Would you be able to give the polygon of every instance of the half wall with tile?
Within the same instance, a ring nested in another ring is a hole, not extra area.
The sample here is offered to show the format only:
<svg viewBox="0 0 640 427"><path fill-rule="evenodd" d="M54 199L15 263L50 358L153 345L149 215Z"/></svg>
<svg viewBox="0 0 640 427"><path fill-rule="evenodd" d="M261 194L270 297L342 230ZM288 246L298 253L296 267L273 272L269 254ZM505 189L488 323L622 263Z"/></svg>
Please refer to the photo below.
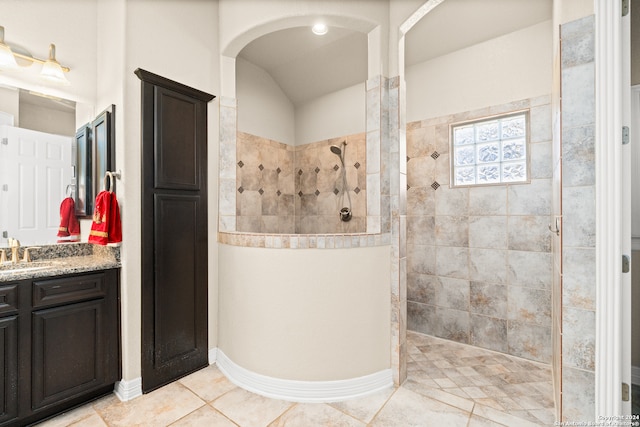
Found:
<svg viewBox="0 0 640 427"><path fill-rule="evenodd" d="M551 242L548 226L552 193L550 96L542 96L489 107L407 123L407 275L408 329L537 361L551 363L551 293L552 271ZM449 124L528 109L530 120L530 183L450 188Z"/></svg>

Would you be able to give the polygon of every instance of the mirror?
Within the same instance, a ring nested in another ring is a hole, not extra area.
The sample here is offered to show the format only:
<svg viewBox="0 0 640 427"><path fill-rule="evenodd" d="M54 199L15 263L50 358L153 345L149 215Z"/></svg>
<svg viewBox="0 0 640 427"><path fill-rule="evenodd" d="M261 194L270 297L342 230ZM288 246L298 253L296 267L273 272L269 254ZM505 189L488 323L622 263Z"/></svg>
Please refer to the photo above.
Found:
<svg viewBox="0 0 640 427"><path fill-rule="evenodd" d="M77 216L90 218L93 212L94 199L100 191L104 190L104 179L106 172L115 170L115 105L111 105L97 116L93 121L82 126L77 130L75 139L76 145L76 151L75 162L77 174L75 189L75 207Z"/></svg>
<svg viewBox="0 0 640 427"><path fill-rule="evenodd" d="M0 182L0 247L5 247L7 237L17 238L23 246L53 244L59 241L57 234L61 221L60 213L62 201L70 197L77 205L82 203L84 212L77 217L91 218L94 195L102 189L104 172L94 170L94 163L99 163L104 168L114 168L114 144L109 142L114 136L114 106L110 107L85 126L92 131L94 124L99 137L100 156L96 160L85 158L84 162L77 162L78 155L90 156L95 152L93 148L78 143L77 131L92 115L93 107L67 100L48 96L13 87L0 86ZM91 190L88 200L78 199L78 189L81 184ZM17 157L32 155L42 160L17 161ZM37 161L43 163L40 167L36 166ZM102 178L95 179L100 173Z"/></svg>
<svg viewBox="0 0 640 427"><path fill-rule="evenodd" d="M116 171L115 160L115 105L111 105L96 117L92 124L94 140L94 164L93 168L94 174L94 197L101 191L107 189L103 187L106 171ZM115 180L113 180L111 189L115 192Z"/></svg>

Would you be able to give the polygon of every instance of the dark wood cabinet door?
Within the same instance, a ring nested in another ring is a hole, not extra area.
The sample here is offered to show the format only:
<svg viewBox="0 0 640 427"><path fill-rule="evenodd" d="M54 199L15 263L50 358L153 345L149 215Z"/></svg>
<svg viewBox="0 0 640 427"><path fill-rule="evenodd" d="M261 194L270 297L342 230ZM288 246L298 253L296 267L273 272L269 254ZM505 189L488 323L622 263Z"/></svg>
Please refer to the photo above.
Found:
<svg viewBox="0 0 640 427"><path fill-rule="evenodd" d="M214 96L139 69L135 72L142 81L142 170L143 180L142 197L143 201L142 220L142 375L143 391L148 392L207 365L208 361L207 334L207 138L207 104Z"/></svg>
<svg viewBox="0 0 640 427"><path fill-rule="evenodd" d="M105 299L94 300L34 311L32 320L33 336L32 359L32 409L38 409L59 401L80 395L103 386L107 383L105 364L106 351L105 346L106 314Z"/></svg>
<svg viewBox="0 0 640 427"><path fill-rule="evenodd" d="M121 378L120 333L119 269L111 269L103 271L24 280L0 285L0 427L31 425L41 420L113 391L114 383Z"/></svg>
<svg viewBox="0 0 640 427"><path fill-rule="evenodd" d="M3 367L0 371L0 423L7 422L18 417L18 335L17 331L18 325L18 320L17 316L10 316L8 317L0 318L0 367Z"/></svg>

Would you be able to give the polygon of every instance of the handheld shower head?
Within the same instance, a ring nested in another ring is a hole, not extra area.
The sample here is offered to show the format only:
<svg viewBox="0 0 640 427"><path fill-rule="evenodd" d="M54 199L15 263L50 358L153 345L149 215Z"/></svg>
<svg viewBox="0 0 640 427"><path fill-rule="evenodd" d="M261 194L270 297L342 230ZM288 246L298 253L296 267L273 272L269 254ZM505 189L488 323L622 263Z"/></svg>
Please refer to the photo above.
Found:
<svg viewBox="0 0 640 427"><path fill-rule="evenodd" d="M335 154L339 156L343 155L342 154L342 151L340 147L333 145L330 146L330 151Z"/></svg>

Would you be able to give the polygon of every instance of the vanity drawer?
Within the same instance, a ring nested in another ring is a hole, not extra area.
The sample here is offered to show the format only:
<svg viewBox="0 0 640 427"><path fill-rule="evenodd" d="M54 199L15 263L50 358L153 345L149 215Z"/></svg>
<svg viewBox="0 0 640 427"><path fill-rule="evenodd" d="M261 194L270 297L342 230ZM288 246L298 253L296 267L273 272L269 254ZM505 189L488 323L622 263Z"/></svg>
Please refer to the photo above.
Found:
<svg viewBox="0 0 640 427"><path fill-rule="evenodd" d="M72 277L35 281L33 283L33 308L38 308L96 298L104 297L106 293L104 275L103 273Z"/></svg>
<svg viewBox="0 0 640 427"><path fill-rule="evenodd" d="M14 283L8 285L0 286L0 315L3 315L13 313L18 310L18 284Z"/></svg>

